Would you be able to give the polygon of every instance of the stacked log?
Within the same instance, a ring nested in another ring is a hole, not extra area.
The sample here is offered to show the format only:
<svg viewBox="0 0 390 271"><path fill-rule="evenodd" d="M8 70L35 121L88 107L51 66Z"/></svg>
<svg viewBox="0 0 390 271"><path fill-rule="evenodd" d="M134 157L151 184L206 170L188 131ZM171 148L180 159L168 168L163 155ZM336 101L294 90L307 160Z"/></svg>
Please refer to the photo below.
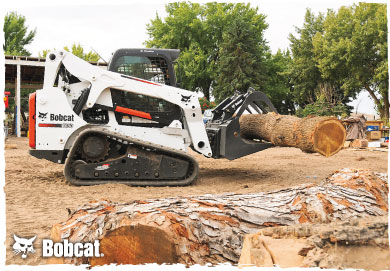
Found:
<svg viewBox="0 0 390 271"><path fill-rule="evenodd" d="M72 212L68 220L52 227L51 238L58 241L66 239L72 242L92 242L100 239L100 248L105 257L84 259L76 258L61 259L65 263L88 263L93 266L114 263L122 264L165 263L200 264L226 262L237 263L240 256L244 235L256 232L262 228L310 223L328 223L334 221L346 221L352 218L362 218L386 215L388 210L387 199L388 190L387 175L372 172L368 170L356 170L344 169L336 172L320 185L303 185L275 191L249 194L237 194L209 195L135 201L128 203L114 203L107 200L96 201L85 205Z"/></svg>
<svg viewBox="0 0 390 271"><path fill-rule="evenodd" d="M276 146L289 147L295 147L309 153L316 152L328 157L334 155L343 148L346 136L346 131L341 121L333 117L314 117L310 116L305 118L299 118L295 116L280 115L273 112L266 114L254 114L242 115L240 118L240 129L242 138L251 139L258 139L265 140L272 143Z"/></svg>
<svg viewBox="0 0 390 271"><path fill-rule="evenodd" d="M367 148L368 146L368 141L365 139L356 139L352 141L351 146L353 148Z"/></svg>

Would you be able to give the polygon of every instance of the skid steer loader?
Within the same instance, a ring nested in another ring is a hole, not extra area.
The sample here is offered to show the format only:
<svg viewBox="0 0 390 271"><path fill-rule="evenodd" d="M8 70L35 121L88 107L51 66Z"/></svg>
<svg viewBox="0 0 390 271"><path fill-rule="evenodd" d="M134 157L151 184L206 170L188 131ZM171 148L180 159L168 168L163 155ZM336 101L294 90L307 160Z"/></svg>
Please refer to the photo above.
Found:
<svg viewBox="0 0 390 271"><path fill-rule="evenodd" d="M67 181L75 185L93 185L112 182L145 186L177 186L190 184L198 177L198 162L186 152L189 147L209 158L225 158L232 160L271 147L272 143L244 139L240 137L239 117L244 113L266 113L270 111L276 111L269 99L261 92L250 90L244 94L237 94L226 99L213 110L213 116L206 126L203 124L201 108L196 93L178 88L172 64L179 55L179 50L149 49L120 49L113 56L107 70L92 65L66 51L51 52L47 55L43 88L31 94L29 98L29 138L30 154L38 158L65 164L64 174Z"/></svg>

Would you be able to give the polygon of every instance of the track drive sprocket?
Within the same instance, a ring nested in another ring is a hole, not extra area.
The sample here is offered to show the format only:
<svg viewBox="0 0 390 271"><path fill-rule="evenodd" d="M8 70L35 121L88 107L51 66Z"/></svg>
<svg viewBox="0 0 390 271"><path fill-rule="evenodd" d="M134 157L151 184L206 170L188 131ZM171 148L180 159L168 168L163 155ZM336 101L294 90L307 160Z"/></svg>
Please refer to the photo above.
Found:
<svg viewBox="0 0 390 271"><path fill-rule="evenodd" d="M86 161L92 163L100 162L104 160L108 155L110 148L110 144L107 137L102 135L96 134L91 134L93 135L88 135L80 146L79 150L82 158Z"/></svg>

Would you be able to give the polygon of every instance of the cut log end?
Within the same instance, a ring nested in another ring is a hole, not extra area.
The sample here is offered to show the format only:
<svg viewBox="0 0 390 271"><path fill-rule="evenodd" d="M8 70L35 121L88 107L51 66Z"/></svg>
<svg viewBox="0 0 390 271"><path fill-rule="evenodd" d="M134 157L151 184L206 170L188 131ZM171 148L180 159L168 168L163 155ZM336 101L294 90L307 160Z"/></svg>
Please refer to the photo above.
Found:
<svg viewBox="0 0 390 271"><path fill-rule="evenodd" d="M91 266L103 265L112 263L123 264L130 264L134 265L147 263L168 264L178 263L175 247L174 243L172 241L164 231L157 228L143 225L138 225L134 226L123 226L107 233L100 243L100 251L105 256L101 257L90 258L90 262Z"/></svg>
<svg viewBox="0 0 390 271"><path fill-rule="evenodd" d="M330 119L319 123L314 133L314 151L319 153L327 157L331 156L335 154L341 150L344 144L346 136L346 132L344 127L340 121L335 119Z"/></svg>

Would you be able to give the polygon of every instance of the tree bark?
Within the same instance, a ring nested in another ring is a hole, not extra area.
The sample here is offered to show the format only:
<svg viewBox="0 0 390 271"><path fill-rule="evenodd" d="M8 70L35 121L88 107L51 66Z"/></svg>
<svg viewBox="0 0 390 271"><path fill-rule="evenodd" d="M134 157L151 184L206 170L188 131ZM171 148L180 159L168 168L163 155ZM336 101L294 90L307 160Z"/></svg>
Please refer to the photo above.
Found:
<svg viewBox="0 0 390 271"><path fill-rule="evenodd" d="M367 90L377 106L378 109L379 107L380 118L388 120L389 118L389 108L390 110L389 100L388 91L384 93L384 95L382 98L383 102L383 106L381 102L375 94L375 92L367 85L365 85L365 89Z"/></svg>
<svg viewBox="0 0 390 271"><path fill-rule="evenodd" d="M390 107L389 102L389 93L387 90L384 94L383 101L384 99L384 115L382 116L381 117L386 120L389 120L389 111Z"/></svg>
<svg viewBox="0 0 390 271"><path fill-rule="evenodd" d="M381 103L379 99L377 97L372 89L367 85L365 85L365 89L369 92L370 95L373 99L375 103L378 107L379 108L381 107Z"/></svg>
<svg viewBox="0 0 390 271"><path fill-rule="evenodd" d="M334 221L346 221L353 217L361 218L373 216L386 215L388 210L387 199L388 190L387 175L364 170L344 169L335 173L320 185L303 185L271 192L265 192L250 194L232 194L196 196L137 201L126 203L113 203L105 200L92 202L75 210L65 222L52 226L51 239L57 242L67 238L70 242L92 242L100 239L100 247L104 257L84 259L76 258L63 258L61 263L88 263L93 266L114 263L122 264L167 263L199 264L228 262L237 263L239 259L244 235L268 227L294 225L304 223L328 223Z"/></svg>
<svg viewBox="0 0 390 271"><path fill-rule="evenodd" d="M343 147L346 136L346 132L342 122L333 117L307 117L302 119L294 116L286 115L281 115L274 113L266 114L254 114L242 115L240 118L240 123L241 137L248 139L262 139L270 142L277 146L288 147L296 147L305 152L316 152L328 157L334 155Z"/></svg>

